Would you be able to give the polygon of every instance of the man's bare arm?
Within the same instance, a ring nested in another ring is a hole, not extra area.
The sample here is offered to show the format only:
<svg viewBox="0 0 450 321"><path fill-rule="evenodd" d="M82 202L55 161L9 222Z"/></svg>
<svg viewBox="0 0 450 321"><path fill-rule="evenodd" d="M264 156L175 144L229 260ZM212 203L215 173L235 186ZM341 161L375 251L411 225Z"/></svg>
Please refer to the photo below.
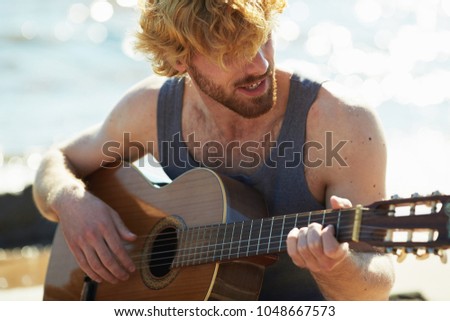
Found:
<svg viewBox="0 0 450 321"><path fill-rule="evenodd" d="M133 161L144 154L154 152L153 145L147 143L156 139L156 119L155 114L157 90L152 90L152 83L147 80L134 87L116 106L103 124L90 128L73 139L57 147L51 149L44 157L36 176L33 192L36 203L43 215L49 219L60 223L69 247L83 270L93 279L99 282L106 280L112 283L127 279L130 272L134 271L135 267L124 248L123 241L132 241L136 238L125 226L115 211L86 190L83 178L97 169L105 162L125 160ZM132 140L142 145L144 149L129 148L123 138L125 133L129 133ZM105 145L115 141L117 148L113 158L105 152Z"/></svg>
<svg viewBox="0 0 450 321"><path fill-rule="evenodd" d="M344 208L359 204L367 205L385 197L386 148L384 138L378 122L372 111L365 108L346 105L328 92L324 91L321 98L322 105L315 108L310 125L315 123L319 129L315 132L312 128L310 139L321 139L317 132L330 131L333 135L333 142L346 141L345 147L341 150L340 155L345 164L335 164L316 169L321 172L313 174L325 183L324 196L327 208ZM387 299L394 281L393 267L389 257L378 253L372 247L365 245L351 250L347 244L339 244L334 236L333 226L322 226L318 224L313 224L308 227L293 232L289 235L288 244L294 263L301 267L309 268L324 296L331 300L382 300ZM320 154L313 157L324 159L328 155Z"/></svg>

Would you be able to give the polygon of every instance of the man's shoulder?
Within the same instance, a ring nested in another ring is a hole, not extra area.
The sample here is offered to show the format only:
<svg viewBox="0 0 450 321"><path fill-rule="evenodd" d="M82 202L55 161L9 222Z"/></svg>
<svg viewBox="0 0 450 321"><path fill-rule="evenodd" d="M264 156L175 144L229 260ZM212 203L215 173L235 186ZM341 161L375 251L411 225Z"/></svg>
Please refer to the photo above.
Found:
<svg viewBox="0 0 450 321"><path fill-rule="evenodd" d="M351 127L352 131L359 127L377 123L377 118L375 110L369 103L356 93L345 87L333 82L324 82L320 90L317 98L311 109L311 120L332 129L347 128Z"/></svg>
<svg viewBox="0 0 450 321"><path fill-rule="evenodd" d="M142 123L146 128L148 125L148 119L156 119L156 111L159 91L165 80L165 78L150 76L130 87L118 102L111 112L109 118L116 124L121 124L122 127L128 127L139 128L136 124Z"/></svg>
<svg viewBox="0 0 450 321"><path fill-rule="evenodd" d="M154 75L152 75L146 78L145 78L138 82L128 90L128 95L136 96L143 95L151 95L158 94L161 88L168 78Z"/></svg>
<svg viewBox="0 0 450 321"><path fill-rule="evenodd" d="M160 90L167 78L152 75L146 78L141 80L129 88L125 93L120 101L116 107L116 109L121 110L128 113L134 111L144 109L152 109L156 108L158 97Z"/></svg>

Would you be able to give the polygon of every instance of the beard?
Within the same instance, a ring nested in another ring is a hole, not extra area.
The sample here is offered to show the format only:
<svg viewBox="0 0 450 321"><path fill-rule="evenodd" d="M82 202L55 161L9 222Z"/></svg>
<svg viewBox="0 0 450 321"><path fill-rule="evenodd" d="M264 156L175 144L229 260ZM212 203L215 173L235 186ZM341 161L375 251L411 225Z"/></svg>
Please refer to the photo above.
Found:
<svg viewBox="0 0 450 321"><path fill-rule="evenodd" d="M277 83L273 66L269 66L268 71L262 76L249 76L235 82L234 86L237 88L243 85L255 83L264 78L268 81L268 90L262 95L258 97L248 97L246 98L240 97L234 93L227 93L224 87L215 83L202 74L196 67L190 66L188 70L191 78L197 85L200 91L223 106L245 118L249 119L256 118L266 113L272 109L276 102Z"/></svg>

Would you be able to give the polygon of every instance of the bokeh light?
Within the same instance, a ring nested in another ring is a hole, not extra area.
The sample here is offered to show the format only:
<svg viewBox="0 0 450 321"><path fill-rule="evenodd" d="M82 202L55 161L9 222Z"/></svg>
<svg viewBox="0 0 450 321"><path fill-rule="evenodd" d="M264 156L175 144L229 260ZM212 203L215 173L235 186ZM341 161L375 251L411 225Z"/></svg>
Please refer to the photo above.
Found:
<svg viewBox="0 0 450 321"><path fill-rule="evenodd" d="M355 5L354 9L357 17L361 22L366 23L371 23L375 22L381 18L382 14L382 9L379 1L373 0L358 0Z"/></svg>
<svg viewBox="0 0 450 321"><path fill-rule="evenodd" d="M89 17L90 15L90 11L89 7L82 3L76 3L72 5L71 5L69 9L68 17L69 21L73 23L80 24L84 23Z"/></svg>
<svg viewBox="0 0 450 321"><path fill-rule="evenodd" d="M120 6L128 8L135 7L137 5L138 1L139 0L116 0L117 4Z"/></svg>
<svg viewBox="0 0 450 321"><path fill-rule="evenodd" d="M114 9L112 5L110 3L105 0L97 0L92 3L92 4L90 8L90 13L93 20L100 22L105 22L112 18L112 17L114 13Z"/></svg>

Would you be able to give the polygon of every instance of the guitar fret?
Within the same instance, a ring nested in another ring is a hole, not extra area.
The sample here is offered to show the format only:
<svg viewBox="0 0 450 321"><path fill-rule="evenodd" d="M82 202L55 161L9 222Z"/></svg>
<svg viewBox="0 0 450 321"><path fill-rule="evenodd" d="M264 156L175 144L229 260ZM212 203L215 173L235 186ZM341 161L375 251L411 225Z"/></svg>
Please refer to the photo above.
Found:
<svg viewBox="0 0 450 321"><path fill-rule="evenodd" d="M239 258L240 257L241 243L243 235L244 225L245 221L244 220L241 224L241 230L239 238L237 253L237 258Z"/></svg>
<svg viewBox="0 0 450 321"><path fill-rule="evenodd" d="M264 246L264 252L267 253L276 252L279 246L280 234L282 234L279 218L275 217L271 217L270 220L265 220L263 226L261 235L261 241Z"/></svg>
<svg viewBox="0 0 450 321"><path fill-rule="evenodd" d="M259 255L260 253L264 253L266 250L266 242L268 238L268 234L270 229L269 225L271 220L267 218L263 218L265 219L261 219L261 221L259 225L259 230L257 238L258 241L256 251L254 254Z"/></svg>
<svg viewBox="0 0 450 321"><path fill-rule="evenodd" d="M322 216L322 224L320 225L324 226L325 222L326 209L325 211L324 209Z"/></svg>
<svg viewBox="0 0 450 321"><path fill-rule="evenodd" d="M232 250L234 241L233 238L234 238L235 226L235 222L233 222L233 227L232 231L231 238L229 245L229 248L228 259L231 259L232 254Z"/></svg>
<svg viewBox="0 0 450 321"><path fill-rule="evenodd" d="M192 233L192 252L191 265L195 265L197 254L197 252L199 248L199 236L200 228L198 227L194 227Z"/></svg>
<svg viewBox="0 0 450 321"><path fill-rule="evenodd" d="M210 226L206 226L208 227L205 227L204 249L202 252L203 254L203 258L202 263L208 263L210 260L210 251L212 235Z"/></svg>
<svg viewBox="0 0 450 321"><path fill-rule="evenodd" d="M280 251L286 249L286 241L288 233L296 226L298 218L297 215L291 216L293 215L288 215L290 216L286 216L283 232L282 242L280 247Z"/></svg>
<svg viewBox="0 0 450 321"><path fill-rule="evenodd" d="M217 225L217 229L216 240L214 245L213 256L212 260L215 261L219 260L218 259L218 257L217 253L219 244L218 242L220 238L221 226L222 225Z"/></svg>
<svg viewBox="0 0 450 321"><path fill-rule="evenodd" d="M201 261L201 264L206 263L208 263L209 254L209 250L211 241L211 230L209 226L208 226L204 228L204 248L201 252L203 257Z"/></svg>
<svg viewBox="0 0 450 321"><path fill-rule="evenodd" d="M227 231L227 227L225 224L221 224L219 228L221 232L220 237L219 254L218 260L220 261L224 259L223 258L224 244Z"/></svg>
<svg viewBox="0 0 450 321"><path fill-rule="evenodd" d="M209 249L211 241L211 231L210 227L205 227L204 230L204 247L203 245L204 250L200 251L202 252L203 257L200 261L200 264L204 263L208 263L209 253ZM206 236L209 235L209 237Z"/></svg>
<svg viewBox="0 0 450 321"><path fill-rule="evenodd" d="M222 259L224 258L227 245L229 246L229 243L227 241L227 237L228 225L226 224L222 224L222 225L224 228L224 232L222 242L222 250L220 254L220 260L224 260Z"/></svg>
<svg viewBox="0 0 450 321"><path fill-rule="evenodd" d="M270 247L272 235L274 221L274 217L272 217L271 222L270 233L269 235L267 248L266 253L269 253L270 251Z"/></svg>
<svg viewBox="0 0 450 321"><path fill-rule="evenodd" d="M258 255L259 254L259 250L260 246L261 236L263 225L264 219L261 219L261 222L259 230L259 234L257 240L257 246L256 253L254 254Z"/></svg>
<svg viewBox="0 0 450 321"><path fill-rule="evenodd" d="M189 235L190 233L189 242L189 246L187 262L188 265L192 265L194 255L193 252L195 253L195 247L194 243L195 239L194 238L194 234L192 229L188 229Z"/></svg>
<svg viewBox="0 0 450 321"><path fill-rule="evenodd" d="M199 248L199 255L198 264L202 264L203 263L202 260L204 260L205 256L204 254L204 250L206 246L206 236L205 238L207 228L201 228L201 229L203 232L201 239L200 245Z"/></svg>
<svg viewBox="0 0 450 321"><path fill-rule="evenodd" d="M280 239L279 244L278 251L281 251L282 244L283 238L284 230L286 215L283 216L281 231L280 232Z"/></svg>
<svg viewBox="0 0 450 321"><path fill-rule="evenodd" d="M250 236L249 256L257 255L256 254L258 253L259 239L259 233L258 229L254 223L250 234L251 238Z"/></svg>
<svg viewBox="0 0 450 321"><path fill-rule="evenodd" d="M250 248L251 241L251 237L253 226L253 220L249 221L251 222L249 232L248 242L246 254L247 258L249 256Z"/></svg>
<svg viewBox="0 0 450 321"><path fill-rule="evenodd" d="M270 247L271 241L271 235L269 235L272 231L273 221L273 217L269 218L271 219L267 219L261 220L261 223L259 237L259 245L258 249L257 254L263 253L267 253L269 245Z"/></svg>
<svg viewBox="0 0 450 321"><path fill-rule="evenodd" d="M233 240L232 253L231 258L239 258L240 256L241 245L242 235L242 224L239 222L238 221L235 225L235 232Z"/></svg>
<svg viewBox="0 0 450 321"><path fill-rule="evenodd" d="M194 257L192 260L192 265L199 264L202 257L201 253L202 249L202 240L200 236L200 233L202 229L199 225L199 227L196 227L197 232L196 235L197 235L195 240L194 241Z"/></svg>
<svg viewBox="0 0 450 321"><path fill-rule="evenodd" d="M209 248L210 254L209 252L208 258L209 256L209 262L214 262L215 260L215 250L217 242L218 232L217 225L214 225L210 227L211 231L211 236L212 242ZM214 237L215 234L215 239Z"/></svg>
<svg viewBox="0 0 450 321"><path fill-rule="evenodd" d="M282 234L281 227L281 222L280 218L276 217L272 217L271 219L270 234L268 241L266 252L266 253L277 252L279 246L280 234L281 232Z"/></svg>
<svg viewBox="0 0 450 321"><path fill-rule="evenodd" d="M197 259L197 250L201 249L199 242L200 229L201 228L197 227L196 240L194 237L194 252L192 261L192 265L195 265L195 263Z"/></svg>

